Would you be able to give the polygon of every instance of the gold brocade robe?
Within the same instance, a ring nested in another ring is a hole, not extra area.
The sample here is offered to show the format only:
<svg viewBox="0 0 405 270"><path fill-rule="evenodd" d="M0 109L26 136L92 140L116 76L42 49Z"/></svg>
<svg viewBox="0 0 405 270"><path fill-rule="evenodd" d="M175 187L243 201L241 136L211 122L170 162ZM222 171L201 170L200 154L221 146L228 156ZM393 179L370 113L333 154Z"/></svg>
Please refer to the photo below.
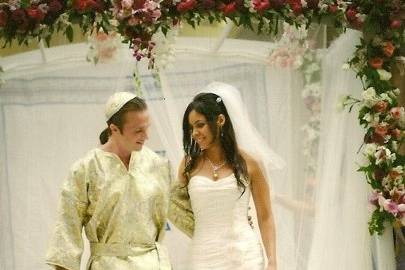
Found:
<svg viewBox="0 0 405 270"><path fill-rule="evenodd" d="M83 250L82 227L84 227L86 235L90 242L91 256L86 269L97 270L166 270L171 269L167 252L160 244L165 225L169 200L170 184L170 172L168 162L146 147L139 151L133 151L128 170L117 155L98 149L93 149L85 157L74 164L68 178L64 183L58 209L55 229L48 248L46 261L49 265L62 267L71 270L79 270Z"/></svg>
<svg viewBox="0 0 405 270"><path fill-rule="evenodd" d="M192 238L194 230L194 217L188 192L188 187L184 185L177 181L172 184L171 191L168 217L173 224L185 234Z"/></svg>

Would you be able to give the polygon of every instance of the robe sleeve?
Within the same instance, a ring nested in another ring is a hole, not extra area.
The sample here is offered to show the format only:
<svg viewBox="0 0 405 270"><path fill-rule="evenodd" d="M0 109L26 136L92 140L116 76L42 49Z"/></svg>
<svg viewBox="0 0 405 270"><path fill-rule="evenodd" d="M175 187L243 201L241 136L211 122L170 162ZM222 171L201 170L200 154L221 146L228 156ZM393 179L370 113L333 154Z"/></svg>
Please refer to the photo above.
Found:
<svg viewBox="0 0 405 270"><path fill-rule="evenodd" d="M168 216L171 222L180 230L184 233L191 238L193 234L194 230L194 217L193 212L191 207L190 198L188 192L187 187L183 186L177 181L173 181L170 197L169 207L169 211Z"/></svg>
<svg viewBox="0 0 405 270"><path fill-rule="evenodd" d="M82 230L87 210L88 202L86 177L85 168L82 164L76 163L72 168L67 179L65 180L60 197L56 218L56 224L48 246L46 257L46 263L54 267L59 266L66 269L73 270L80 270L81 256L83 252L83 247Z"/></svg>

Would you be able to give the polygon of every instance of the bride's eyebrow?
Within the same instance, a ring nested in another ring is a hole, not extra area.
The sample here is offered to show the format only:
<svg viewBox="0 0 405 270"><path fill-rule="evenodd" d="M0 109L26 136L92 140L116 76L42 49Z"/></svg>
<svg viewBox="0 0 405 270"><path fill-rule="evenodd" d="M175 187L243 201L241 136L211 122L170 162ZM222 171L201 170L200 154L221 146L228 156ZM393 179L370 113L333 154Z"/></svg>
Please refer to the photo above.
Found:
<svg viewBox="0 0 405 270"><path fill-rule="evenodd" d="M196 124L201 123L205 123L205 121L203 120L197 120L192 123L193 125Z"/></svg>

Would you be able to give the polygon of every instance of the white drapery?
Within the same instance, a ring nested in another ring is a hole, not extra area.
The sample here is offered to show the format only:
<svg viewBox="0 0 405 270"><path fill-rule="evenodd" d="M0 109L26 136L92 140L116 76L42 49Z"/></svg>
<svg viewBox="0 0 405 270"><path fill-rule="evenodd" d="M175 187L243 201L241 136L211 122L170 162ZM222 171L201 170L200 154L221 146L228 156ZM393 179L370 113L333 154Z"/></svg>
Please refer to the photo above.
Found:
<svg viewBox="0 0 405 270"><path fill-rule="evenodd" d="M202 50L213 44L212 40L198 39L180 39L176 45L178 50L175 62L161 76L160 86L143 66L140 72L144 93L154 119L149 144L155 151L161 151L171 160L175 172L182 154L181 145L181 119L186 105L199 90L213 80L230 83L240 90L254 124L274 149L287 163L287 169L273 174L271 180L278 238L279 269L309 270L318 269L371 269L371 245L367 230L367 187L362 175L355 172L356 151L361 143L362 132L358 126L355 114L338 113L335 109L340 94L359 94L360 86L349 72L340 69L358 38L350 31L327 51L323 66L323 104L317 180L309 183L303 176L304 160L302 150L302 124L308 120L301 96L303 77L299 72L270 66L263 60L275 44L249 41L226 40L219 53L211 54ZM131 58L125 49L115 63L94 65L83 61L87 46L81 44L46 50L50 62L43 65L37 64L40 59L35 52L3 59L3 66L11 70L6 83L0 90L0 148L1 176L0 263L1 269L48 269L43 260L48 237L53 225L56 205L61 184L71 163L80 157L89 149L98 145L98 134L103 128L103 104L109 95L117 90L133 90ZM166 235L166 241L175 269L187 269L186 262L188 239L171 226L171 230ZM24 59L26 69L12 66ZM58 59L63 51L64 59Z"/></svg>

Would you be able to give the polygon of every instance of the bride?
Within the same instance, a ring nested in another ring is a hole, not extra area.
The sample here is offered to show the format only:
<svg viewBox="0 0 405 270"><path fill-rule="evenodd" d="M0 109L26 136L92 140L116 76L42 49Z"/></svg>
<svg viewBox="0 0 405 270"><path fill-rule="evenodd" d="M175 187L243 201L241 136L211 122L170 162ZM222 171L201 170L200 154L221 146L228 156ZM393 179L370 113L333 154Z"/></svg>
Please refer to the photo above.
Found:
<svg viewBox="0 0 405 270"><path fill-rule="evenodd" d="M178 171L178 181L173 190L170 208L169 216L173 223L192 238L191 255L191 269L196 270L204 269L227 270L241 269L254 270L264 269L271 270L277 270L276 253L276 235L271 206L269 188L263 167L265 161L258 148L266 149L265 145L255 145L258 151L253 155L251 151L256 152L251 143L258 142L246 115L239 115L244 111L239 92L232 86L222 83L215 82L207 86L205 90L196 96L186 109L183 119L183 143L185 154ZM264 263L264 257L259 237L249 224L247 215L251 193L255 204L261 237L268 260L266 269Z"/></svg>

